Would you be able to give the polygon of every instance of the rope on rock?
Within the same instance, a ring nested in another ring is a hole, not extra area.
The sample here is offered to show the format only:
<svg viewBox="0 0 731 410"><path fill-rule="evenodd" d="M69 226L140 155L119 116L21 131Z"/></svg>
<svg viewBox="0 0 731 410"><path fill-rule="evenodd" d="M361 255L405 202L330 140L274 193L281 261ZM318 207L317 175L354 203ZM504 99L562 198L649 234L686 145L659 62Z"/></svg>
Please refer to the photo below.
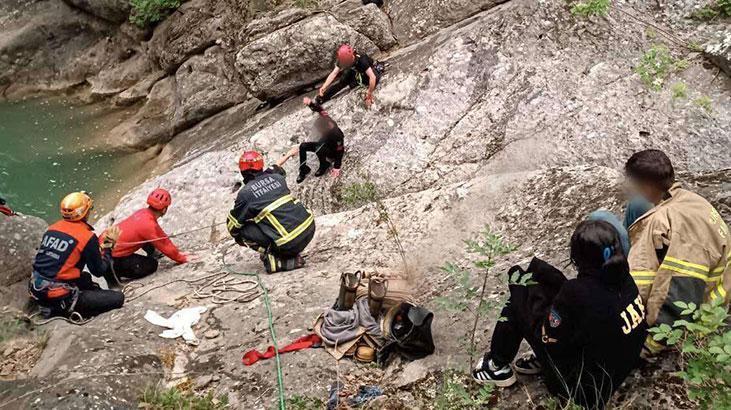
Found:
<svg viewBox="0 0 731 410"><path fill-rule="evenodd" d="M286 408L285 404L283 376L277 338L274 327L274 323L268 291L261 280L260 275L255 272L253 273L237 271L227 264L225 259L228 252L235 245L235 243L223 249L221 256L221 262L225 270L229 273L246 276L254 276L256 279L257 285L262 291L264 298L263 298L267 316L270 335L272 340L272 344L274 348L278 387L279 405L279 410L285 410Z"/></svg>
<svg viewBox="0 0 731 410"><path fill-rule="evenodd" d="M95 316L85 319L77 312L72 312L69 317L59 316L52 317L48 319L40 321L33 320L41 312L37 312L31 315L26 315L27 320L34 326L42 326L52 322L61 320L71 324L80 326L90 322L95 318Z"/></svg>

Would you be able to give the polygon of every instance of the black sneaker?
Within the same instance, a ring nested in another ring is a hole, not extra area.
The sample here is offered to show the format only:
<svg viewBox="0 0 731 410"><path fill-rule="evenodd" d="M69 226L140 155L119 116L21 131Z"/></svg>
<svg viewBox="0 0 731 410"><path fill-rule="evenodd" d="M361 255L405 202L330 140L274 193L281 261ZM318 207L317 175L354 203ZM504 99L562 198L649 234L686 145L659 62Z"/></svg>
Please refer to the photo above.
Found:
<svg viewBox="0 0 731 410"><path fill-rule="evenodd" d="M472 372L472 376L475 381L480 384L493 384L499 387L508 387L514 384L517 380L510 365L506 365L502 367L496 367L492 361L483 357L478 362L475 369Z"/></svg>
<svg viewBox="0 0 731 410"><path fill-rule="evenodd" d="M300 167L300 169L299 174L296 181L298 183L302 183L300 182L304 181L307 176L311 171L311 169L308 165L304 164Z"/></svg>
<svg viewBox="0 0 731 410"><path fill-rule="evenodd" d="M329 162L324 162L326 163L321 163L320 166L314 175L317 177L319 177L325 174L331 166L331 163Z"/></svg>
<svg viewBox="0 0 731 410"><path fill-rule="evenodd" d="M513 366L516 372L520 374L527 375L536 375L542 373L542 365L533 352L527 354L516 360Z"/></svg>

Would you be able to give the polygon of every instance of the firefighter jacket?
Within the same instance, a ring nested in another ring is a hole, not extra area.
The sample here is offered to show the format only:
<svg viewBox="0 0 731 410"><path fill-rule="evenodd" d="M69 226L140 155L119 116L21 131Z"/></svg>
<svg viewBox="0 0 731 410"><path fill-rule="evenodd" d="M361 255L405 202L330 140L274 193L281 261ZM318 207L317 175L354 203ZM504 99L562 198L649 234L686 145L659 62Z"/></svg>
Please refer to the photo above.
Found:
<svg viewBox="0 0 731 410"><path fill-rule="evenodd" d="M629 229L631 245L628 259L632 276L639 289L647 310L647 321L650 326L661 324L673 324L680 316L681 309L673 304L678 301L699 305L704 302L720 299L727 303L729 289L731 285L731 267L729 262L731 249L731 238L728 227L714 207L702 197L682 188L676 183L669 191L668 197L633 223Z"/></svg>
<svg viewBox="0 0 731 410"><path fill-rule="evenodd" d="M234 207L229 213L227 226L230 233L236 239L246 239L241 237L247 224L255 224L277 249L288 249L287 245L295 242L314 222L314 215L291 195L286 183L285 172L281 167L275 166L258 174L239 191Z"/></svg>

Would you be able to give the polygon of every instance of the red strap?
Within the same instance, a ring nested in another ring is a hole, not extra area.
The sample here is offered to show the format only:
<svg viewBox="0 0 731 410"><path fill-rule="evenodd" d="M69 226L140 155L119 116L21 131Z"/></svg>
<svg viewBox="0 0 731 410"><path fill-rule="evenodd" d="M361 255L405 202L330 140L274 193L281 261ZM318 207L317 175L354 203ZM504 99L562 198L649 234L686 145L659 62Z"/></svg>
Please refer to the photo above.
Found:
<svg viewBox="0 0 731 410"><path fill-rule="evenodd" d="M8 216L12 216L14 215L14 211L10 208L4 205L0 205L0 213L4 214Z"/></svg>
<svg viewBox="0 0 731 410"><path fill-rule="evenodd" d="M319 347L322 342L321 338L317 335L315 333L301 337L290 344L279 349L279 354L306 349L312 347ZM273 346L269 346L263 354L258 351L253 349L245 353L241 361L246 365L249 366L263 359L269 359L275 356L275 351Z"/></svg>

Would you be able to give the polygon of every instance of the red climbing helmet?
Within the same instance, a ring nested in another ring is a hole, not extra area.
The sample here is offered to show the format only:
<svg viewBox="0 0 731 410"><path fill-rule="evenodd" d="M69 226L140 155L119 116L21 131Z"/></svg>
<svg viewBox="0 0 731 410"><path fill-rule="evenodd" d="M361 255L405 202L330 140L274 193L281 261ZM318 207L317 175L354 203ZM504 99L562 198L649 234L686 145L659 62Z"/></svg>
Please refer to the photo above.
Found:
<svg viewBox="0 0 731 410"><path fill-rule="evenodd" d="M171 197L170 193L166 190L162 188L157 188L149 194L147 200L147 204L152 208L156 210L161 211L165 209L170 206L171 202Z"/></svg>
<svg viewBox="0 0 731 410"><path fill-rule="evenodd" d="M352 65L355 61L355 50L351 45L347 44L342 44L337 51L337 61L340 66L348 67Z"/></svg>
<svg viewBox="0 0 731 410"><path fill-rule="evenodd" d="M263 170L264 166L264 158L259 152L255 151L245 151L241 156L239 160L239 167L240 171L259 171Z"/></svg>

